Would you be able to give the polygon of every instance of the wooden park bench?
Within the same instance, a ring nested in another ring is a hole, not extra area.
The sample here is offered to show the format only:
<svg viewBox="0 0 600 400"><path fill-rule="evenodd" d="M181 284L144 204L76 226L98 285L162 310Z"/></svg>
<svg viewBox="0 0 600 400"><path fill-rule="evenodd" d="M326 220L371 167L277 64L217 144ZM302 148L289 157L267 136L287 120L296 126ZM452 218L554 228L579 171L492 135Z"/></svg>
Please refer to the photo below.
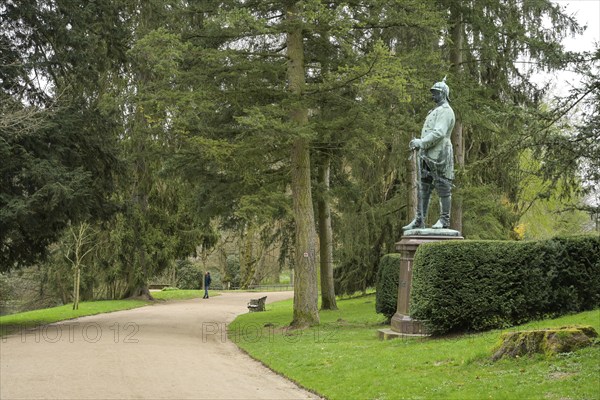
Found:
<svg viewBox="0 0 600 400"><path fill-rule="evenodd" d="M172 285L166 284L149 284L148 287L151 290L161 290L164 288L171 286Z"/></svg>
<svg viewBox="0 0 600 400"><path fill-rule="evenodd" d="M265 310L265 305L267 297L268 296L266 296L256 299L251 299L247 306L250 312L266 311Z"/></svg>

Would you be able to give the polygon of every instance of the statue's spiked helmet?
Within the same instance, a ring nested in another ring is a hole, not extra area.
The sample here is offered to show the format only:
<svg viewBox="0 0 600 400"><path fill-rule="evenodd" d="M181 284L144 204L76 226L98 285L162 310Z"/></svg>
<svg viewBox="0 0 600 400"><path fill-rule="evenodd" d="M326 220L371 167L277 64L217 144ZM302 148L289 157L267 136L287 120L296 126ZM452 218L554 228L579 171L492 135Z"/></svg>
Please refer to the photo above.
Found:
<svg viewBox="0 0 600 400"><path fill-rule="evenodd" d="M449 86L445 83L446 81L446 77L444 77L442 81L438 82L437 82L432 86L430 90L432 91L434 90L443 92L448 102L450 99L449 95L450 91L450 90Z"/></svg>

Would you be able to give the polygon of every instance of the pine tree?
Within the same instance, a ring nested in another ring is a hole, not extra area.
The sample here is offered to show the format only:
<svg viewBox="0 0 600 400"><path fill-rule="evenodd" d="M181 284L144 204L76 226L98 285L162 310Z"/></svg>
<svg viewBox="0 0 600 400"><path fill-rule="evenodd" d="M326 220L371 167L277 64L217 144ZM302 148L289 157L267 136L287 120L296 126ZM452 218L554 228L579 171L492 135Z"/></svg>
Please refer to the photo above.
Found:
<svg viewBox="0 0 600 400"><path fill-rule="evenodd" d="M91 3L85 8L74 2L34 1L4 2L0 7L0 102L2 106L0 152L4 161L1 166L0 203L0 270L33 263L47 254L47 246L56 240L69 223L102 218L111 213L113 206L108 200L113 189L113 179L119 165L117 161L115 109L105 104L107 83L111 72L122 65L127 34L125 26L113 22L123 13L121 2Z"/></svg>
<svg viewBox="0 0 600 400"><path fill-rule="evenodd" d="M132 23L134 42L128 54L128 67L122 77L122 85L116 87L116 97L124 105L122 146L128 173L122 183L120 197L124 211L122 215L126 221L123 238L119 248L125 262L120 262L123 276L127 283L126 296L153 298L148 289L149 279L165 270L177 259L192 255L207 232L208 223L194 216L190 208L191 203L182 180L168 171L167 163L183 142L178 133L179 128L180 111L185 105L187 98L181 85L181 67L187 47L180 39L181 27L177 24L178 10L171 5L161 1L144 1L136 4L136 22Z"/></svg>

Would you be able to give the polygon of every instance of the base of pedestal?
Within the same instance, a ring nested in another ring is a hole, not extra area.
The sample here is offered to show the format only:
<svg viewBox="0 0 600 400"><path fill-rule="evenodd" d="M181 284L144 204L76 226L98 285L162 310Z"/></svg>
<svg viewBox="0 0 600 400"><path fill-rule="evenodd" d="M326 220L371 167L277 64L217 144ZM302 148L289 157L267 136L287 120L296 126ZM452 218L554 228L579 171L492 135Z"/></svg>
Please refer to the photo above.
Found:
<svg viewBox="0 0 600 400"><path fill-rule="evenodd" d="M418 229L412 229L403 231L402 236L422 236L429 237L433 236L438 237L449 237L455 239L459 238L462 239L462 235L461 232L451 229L416 228Z"/></svg>
<svg viewBox="0 0 600 400"><path fill-rule="evenodd" d="M409 335L428 336L429 334L427 330L422 321L417 320L413 319L410 316L397 313L391 318L391 329L395 332L400 334Z"/></svg>

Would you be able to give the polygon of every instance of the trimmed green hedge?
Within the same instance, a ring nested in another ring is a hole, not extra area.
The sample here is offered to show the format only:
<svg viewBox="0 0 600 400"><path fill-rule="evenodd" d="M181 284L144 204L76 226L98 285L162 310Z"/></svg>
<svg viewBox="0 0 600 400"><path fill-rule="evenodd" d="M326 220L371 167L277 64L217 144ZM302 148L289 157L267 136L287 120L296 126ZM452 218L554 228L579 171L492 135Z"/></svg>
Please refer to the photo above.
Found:
<svg viewBox="0 0 600 400"><path fill-rule="evenodd" d="M502 241L452 241L421 245L415 255L411 299L411 317L424 321L432 333L437 334L459 331L479 331L516 325L528 321L591 309L600 306L600 236L580 236L539 241L524 242Z"/></svg>
<svg viewBox="0 0 600 400"><path fill-rule="evenodd" d="M384 255L381 259L377 276L376 295L376 312L385 315L389 320L395 314L397 306L397 299L399 279L400 254L395 253Z"/></svg>

